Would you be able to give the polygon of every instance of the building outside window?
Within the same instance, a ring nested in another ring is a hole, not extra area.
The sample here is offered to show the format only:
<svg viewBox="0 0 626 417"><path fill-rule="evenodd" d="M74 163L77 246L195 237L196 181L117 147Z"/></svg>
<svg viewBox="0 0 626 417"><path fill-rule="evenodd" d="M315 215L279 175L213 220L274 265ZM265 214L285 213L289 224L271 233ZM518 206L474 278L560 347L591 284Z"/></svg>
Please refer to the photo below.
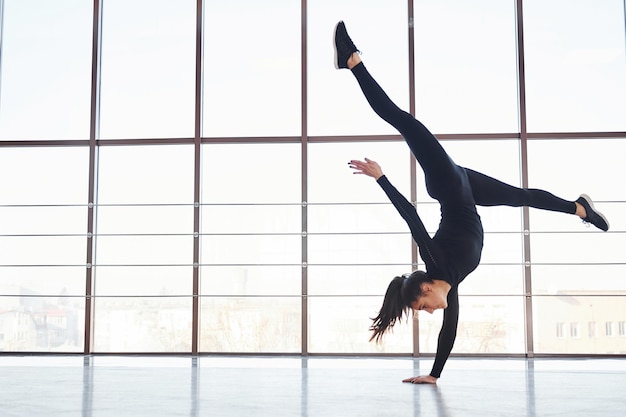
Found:
<svg viewBox="0 0 626 417"><path fill-rule="evenodd" d="M611 337L614 336L614 322L610 321L609 321L605 323L605 333L607 337Z"/></svg>
<svg viewBox="0 0 626 417"><path fill-rule="evenodd" d="M588 337L591 338L595 338L596 336L596 323L594 322L588 322Z"/></svg>

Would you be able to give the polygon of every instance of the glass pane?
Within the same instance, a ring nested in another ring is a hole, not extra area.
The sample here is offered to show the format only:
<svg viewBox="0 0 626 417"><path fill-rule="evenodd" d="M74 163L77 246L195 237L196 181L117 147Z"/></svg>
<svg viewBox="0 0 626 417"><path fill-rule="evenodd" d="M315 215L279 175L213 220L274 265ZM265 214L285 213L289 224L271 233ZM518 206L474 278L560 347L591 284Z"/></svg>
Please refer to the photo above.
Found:
<svg viewBox="0 0 626 417"><path fill-rule="evenodd" d="M619 334L620 323L626 316L626 298L617 296L547 296L545 297L534 297L533 302L534 332L534 348L536 353L559 354L626 354L625 333Z"/></svg>
<svg viewBox="0 0 626 417"><path fill-rule="evenodd" d="M234 205L202 206L201 211L202 227L203 233L228 233L232 234L241 233L300 233L302 228L301 221L302 208L298 203L290 206L282 206L278 205L264 206L246 205L238 206Z"/></svg>
<svg viewBox="0 0 626 417"><path fill-rule="evenodd" d="M309 315L308 319L309 331L309 353L410 353L413 348L411 319L397 323L392 332L386 334L383 343L368 342L372 332L368 330L372 322L370 318L376 316L382 302L382 297L309 297Z"/></svg>
<svg viewBox="0 0 626 417"><path fill-rule="evenodd" d="M309 205L307 214L308 222L308 229L309 233L356 233L360 232L383 233L407 233L409 229L406 223L398 213L394 206L390 203L373 203L371 204L355 204L339 205L335 204L313 205ZM378 186L372 182L371 186Z"/></svg>
<svg viewBox="0 0 626 417"><path fill-rule="evenodd" d="M378 184L371 178L364 175L353 175L353 170L348 167L349 161L355 159L363 160L365 157L377 161L385 174L398 190L402 192L406 198L410 199L410 151L404 141L388 142L313 143L308 146L308 203L327 203L380 202L389 203L387 196Z"/></svg>
<svg viewBox="0 0 626 417"><path fill-rule="evenodd" d="M86 249L87 237L63 236L47 236L25 237L18 236L0 237L0 265L45 265L49 266L56 265L72 266L73 265L85 265L86 259Z"/></svg>
<svg viewBox="0 0 626 417"><path fill-rule="evenodd" d="M540 0L525 0L524 5L524 31L528 130L537 132L608 131L623 131L626 127L624 113L626 106L626 82L624 36L624 5L622 0L607 0L600 2L592 0L582 0L574 2L566 0L555 0L548 2Z"/></svg>
<svg viewBox="0 0 626 417"><path fill-rule="evenodd" d="M86 282L86 270L84 265L70 267L41 266L23 267L12 267L0 266L0 294L9 295L30 294L55 296L76 295L84 295ZM7 259L2 259L3 265Z"/></svg>
<svg viewBox="0 0 626 417"><path fill-rule="evenodd" d="M84 330L85 300L81 297L32 297L26 296L4 297L0 296L0 347L0 351L53 352L82 352L84 343Z"/></svg>
<svg viewBox="0 0 626 417"><path fill-rule="evenodd" d="M99 235L112 234L193 234L193 207L190 203L188 206L99 206L97 210L97 230Z"/></svg>
<svg viewBox="0 0 626 417"><path fill-rule="evenodd" d="M593 295L600 291L604 294L610 293L616 295L626 295L626 286L623 279L626 275L626 262L622 261L621 264L611 265L582 265L578 264L564 265L532 265L533 293L541 295L557 295L561 294L576 295Z"/></svg>
<svg viewBox="0 0 626 417"><path fill-rule="evenodd" d="M194 137L195 96L195 54L196 2L192 0L181 0L174 2L167 0L107 0L103 3L100 114L100 138L139 138Z"/></svg>
<svg viewBox="0 0 626 417"><path fill-rule="evenodd" d="M416 101L418 118L436 133L466 133L513 132L518 130L516 32L515 7L512 1L486 0L467 2L463 0L449 0L444 2L433 0L414 0L415 13Z"/></svg>
<svg viewBox="0 0 626 417"><path fill-rule="evenodd" d="M369 70L399 107L408 110L409 86L408 68L407 3L401 0L388 0L384 2L373 0L359 1L356 8L354 2L342 0L319 0L307 3L308 134L315 135L398 134L395 130L372 111L362 94L356 81L348 70L337 72L334 66L334 50L332 42L333 29L339 20L344 20L349 33L358 48L364 52L362 57ZM372 19L366 17L376 16L374 27Z"/></svg>
<svg viewBox="0 0 626 417"><path fill-rule="evenodd" d="M622 155L626 152L626 140L615 140L588 139L583 140L529 141L529 182L531 186L548 190L568 200L575 200L582 192L590 195L594 201L595 207L608 218L611 231L618 231L626 229L626 222L621 214L626 206L626 193L622 187L616 187L614 179L626 176ZM540 232L550 231L569 232L601 232L593 226L584 227L577 216L565 216L559 213L536 210L530 210L530 221L532 230ZM554 155L560 155L556 161ZM612 238L620 239L617 235ZM602 247L610 242L606 241Z"/></svg>
<svg viewBox="0 0 626 417"><path fill-rule="evenodd" d="M525 267L521 263L518 265L502 265L480 264L462 283L459 287L459 293L462 295L519 295L523 294L524 284L524 271Z"/></svg>
<svg viewBox="0 0 626 417"><path fill-rule="evenodd" d="M187 236L96 236L96 265L191 265L193 261L193 235Z"/></svg>
<svg viewBox="0 0 626 417"><path fill-rule="evenodd" d="M249 236L201 236L201 263L222 265L227 264L297 264L301 264L301 250L302 240L301 236L253 235Z"/></svg>
<svg viewBox="0 0 626 417"><path fill-rule="evenodd" d="M87 230L87 219L88 209L86 205L81 207L56 207L52 206L40 207L26 207L22 206L14 207L4 207L0 206L0 230L2 234L85 234Z"/></svg>
<svg viewBox="0 0 626 417"><path fill-rule="evenodd" d="M439 226L441 219L441 211L439 203L435 200L423 194L417 194L418 201L426 198L430 201L427 203L417 203L416 208L417 212L431 237L435 234ZM408 230L408 226L404 227Z"/></svg>
<svg viewBox="0 0 626 417"><path fill-rule="evenodd" d="M11 181L0 181L0 204L64 205L69 204L86 204L88 195L88 148L2 148L0 155L0 177Z"/></svg>
<svg viewBox="0 0 626 417"><path fill-rule="evenodd" d="M0 89L0 99L2 106L0 113L0 140L88 139L90 122L91 56L93 2L78 0L67 0L63 2L52 2L45 0L4 0L3 4L2 41L2 73Z"/></svg>
<svg viewBox="0 0 626 417"><path fill-rule="evenodd" d="M528 142L529 186L536 188L542 188L568 200L575 200L583 192L591 196L599 210L604 210L604 201L626 201L626 187L616 187L614 180L618 178L626 178L626 166L623 161L623 157L626 153L626 139L580 139L578 140L533 140ZM571 219L559 219L559 223L572 224ZM574 218L574 230L581 230L576 225L579 219ZM537 211L533 210L532 215Z"/></svg>
<svg viewBox="0 0 626 417"><path fill-rule="evenodd" d="M179 267L165 266L161 265L156 267L136 266L98 266L94 267L95 294L99 296L123 295L142 296L164 296L187 295L192 294L192 283L193 271L192 266Z"/></svg>
<svg viewBox="0 0 626 417"><path fill-rule="evenodd" d="M326 235L308 235L308 264L370 264L374 263L406 265L399 274L409 271L411 263L411 238L409 234L404 235L378 235L364 234L354 235L348 234Z"/></svg>
<svg viewBox="0 0 626 417"><path fill-rule="evenodd" d="M94 351L99 353L112 352L191 352L192 306L191 296L185 298L179 297L141 298L135 297L113 298L101 298L95 298L94 337Z"/></svg>
<svg viewBox="0 0 626 417"><path fill-rule="evenodd" d="M301 351L301 302L299 297L269 298L218 298L202 297L201 302L200 350L204 352L252 352L257 353L270 352L293 353Z"/></svg>
<svg viewBox="0 0 626 417"><path fill-rule="evenodd" d="M523 240L521 234L507 234L503 233L499 234L491 233L487 233L484 237L484 241L483 250L480 263L485 264L493 263L494 264L512 263L522 264L524 261L522 244Z"/></svg>
<svg viewBox="0 0 626 417"><path fill-rule="evenodd" d="M308 294L311 296L322 295L337 296L335 295L347 296L356 294L380 297L380 303L389 283L394 277L411 271L410 265L405 266L391 265L334 265L330 266L322 265L313 265L309 264L307 267L308 275Z"/></svg>
<svg viewBox="0 0 626 417"><path fill-rule="evenodd" d="M216 145L202 145L202 203L301 203L301 144L238 144Z"/></svg>
<svg viewBox="0 0 626 417"><path fill-rule="evenodd" d="M302 269L301 265L293 266L253 266L249 265L241 266L234 265L230 266L200 266L201 285L200 286L202 295L289 295L300 295L302 284Z"/></svg>
<svg viewBox="0 0 626 417"><path fill-rule="evenodd" d="M573 264L604 263L626 263L626 255L624 249L626 238L623 234L618 234L597 232L581 233L572 234L558 233L531 234L532 263L569 263Z"/></svg>
<svg viewBox="0 0 626 417"><path fill-rule="evenodd" d="M193 146L169 146L138 146L106 147L100 148L99 155L98 190L98 204L193 204L193 184L194 150Z"/></svg>
<svg viewBox="0 0 626 417"><path fill-rule="evenodd" d="M524 310L524 298L509 296L481 297L473 296L461 296L460 301L460 316L456 339L452 353L525 353ZM436 352L437 341L443 318L443 310L437 310L432 316L423 311L419 313L420 347L422 352Z"/></svg>
<svg viewBox="0 0 626 417"><path fill-rule="evenodd" d="M301 135L301 20L300 2L285 0L274 0L270 2L245 2L244 8L240 2L204 2L204 19L203 126L203 136L290 136Z"/></svg>

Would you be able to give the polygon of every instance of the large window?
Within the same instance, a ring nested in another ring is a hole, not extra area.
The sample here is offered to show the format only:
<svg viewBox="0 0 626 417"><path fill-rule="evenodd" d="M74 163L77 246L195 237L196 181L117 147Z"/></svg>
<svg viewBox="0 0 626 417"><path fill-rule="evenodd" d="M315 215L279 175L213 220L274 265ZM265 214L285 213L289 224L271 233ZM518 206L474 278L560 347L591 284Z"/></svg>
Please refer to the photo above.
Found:
<svg viewBox="0 0 626 417"><path fill-rule="evenodd" d="M297 144L207 144L202 147L202 178L200 242L201 246L200 261L201 311L200 350L208 352L299 352L301 348L301 320L302 262L300 148Z"/></svg>
<svg viewBox="0 0 626 417"><path fill-rule="evenodd" d="M25 147L25 148L0 148L0 218L0 334L0 351L83 351L85 307L85 257L87 242L85 227L87 223L88 209L85 199L88 187L88 147Z"/></svg>
<svg viewBox="0 0 626 417"><path fill-rule="evenodd" d="M0 352L183 353L433 355L443 315L419 312L398 323L382 344L369 343L369 329L391 278L424 266L407 226L376 182L347 168L348 160L368 158L378 162L391 182L414 204L429 233L438 231L440 205L428 195L422 172L399 133L373 113L350 70L337 71L333 64L332 30L343 19L368 69L398 107L413 113L436 135L455 162L513 185L544 189L571 202L586 192L610 221L610 231L604 234L571 215L517 207L478 207L485 233L481 264L459 287L461 312L454 354L625 354L626 313L626 225L621 215L626 208L626 192L618 183L626 174L626 33L623 1L491 0L406 0L374 1L322 0L257 2L138 0L0 0Z"/></svg>
<svg viewBox="0 0 626 417"><path fill-rule="evenodd" d="M384 2L373 0L360 1L357 6L351 1L318 0L308 2L307 13L309 21L307 25L307 77L308 133L313 136L327 135L361 135L396 134L392 127L382 121L373 113L360 93L359 87L349 72L336 72L333 63L332 31L338 20L344 20L348 30L354 38L357 47L361 48L368 67L384 86L387 92L400 107L408 108L409 104L408 42L406 27L407 17L407 2L402 0L388 0Z"/></svg>
<svg viewBox="0 0 626 417"><path fill-rule="evenodd" d="M195 0L181 0L174 2L166 0L103 0L102 5L101 65L100 112L99 137L106 139L192 137L194 133L195 49Z"/></svg>
<svg viewBox="0 0 626 417"><path fill-rule="evenodd" d="M191 315L193 232L193 146L170 145L165 146L104 147L100 149L99 157L94 274L96 301L94 307L94 350L106 352L133 352L137 351L180 352L189 351L191 346Z"/></svg>
<svg viewBox="0 0 626 417"><path fill-rule="evenodd" d="M626 72L624 68L626 53L624 46L624 4L622 0L580 0L576 1L560 0L543 1L539 0L524 0L525 48L529 130L539 132L602 131L624 131L624 112L626 108Z"/></svg>
<svg viewBox="0 0 626 417"><path fill-rule="evenodd" d="M0 140L88 139L89 135L90 118L91 41L92 7L91 2L82 0L68 0L61 2L51 2L43 0L5 0L0 3L2 16L0 90L1 97L0 126Z"/></svg>
<svg viewBox="0 0 626 417"><path fill-rule="evenodd" d="M382 189L370 177L354 175L346 163L352 159L361 159L366 156L376 160L399 189L409 191L409 153L404 143L398 141L390 143L316 143L309 146L308 251L309 346L310 352L411 352L411 326L401 326L381 345L369 343L367 329L371 323L370 318L376 315L388 283L393 277L411 271L411 238L403 221L388 202Z"/></svg>
<svg viewBox="0 0 626 417"><path fill-rule="evenodd" d="M205 2L204 17L203 111L202 116L203 136L212 137L264 136L299 136L301 132L301 48L300 1L276 0L269 2L247 0L243 2L216 1Z"/></svg>
<svg viewBox="0 0 626 417"><path fill-rule="evenodd" d="M416 113L431 130L440 133L490 133L513 132L518 130L517 80L515 14L514 2L497 0L477 0L470 2L459 0L438 1L434 0L414 0L415 53Z"/></svg>

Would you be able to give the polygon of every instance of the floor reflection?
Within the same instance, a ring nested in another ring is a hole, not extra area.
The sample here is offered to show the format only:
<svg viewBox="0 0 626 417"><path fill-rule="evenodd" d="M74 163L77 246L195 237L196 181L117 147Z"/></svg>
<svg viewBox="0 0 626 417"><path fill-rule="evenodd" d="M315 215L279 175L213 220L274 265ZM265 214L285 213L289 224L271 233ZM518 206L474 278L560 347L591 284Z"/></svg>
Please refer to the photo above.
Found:
<svg viewBox="0 0 626 417"><path fill-rule="evenodd" d="M622 390L626 383L626 360L612 359L574 360L512 359L500 360L451 358L438 385L418 385L402 383L403 378L428 372L433 361L425 359L401 358L377 359L373 358L273 357L152 357L130 356L20 357L0 356L0 416L64 416L247 416L413 416L464 417L492 415L514 416L577 415L622 416L626 403Z"/></svg>

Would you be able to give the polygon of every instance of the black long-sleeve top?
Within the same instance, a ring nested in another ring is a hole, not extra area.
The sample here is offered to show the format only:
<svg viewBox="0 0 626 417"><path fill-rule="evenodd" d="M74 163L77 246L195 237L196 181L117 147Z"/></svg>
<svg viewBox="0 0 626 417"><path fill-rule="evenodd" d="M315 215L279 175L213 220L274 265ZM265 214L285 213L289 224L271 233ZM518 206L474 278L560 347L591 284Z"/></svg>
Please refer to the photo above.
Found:
<svg viewBox="0 0 626 417"><path fill-rule="evenodd" d="M451 286L447 299L448 306L444 311L442 327L439 334L436 356L430 375L438 379L453 347L456 335L459 313L458 286L463 279L477 267L480 259L483 243L483 231L481 222L473 202L459 201L441 203L441 211L442 217L436 234L431 238L417 213L415 208L389 181L383 174L377 181L402 217L407 222L413 238L418 246L419 252L425 264L427 274L432 279L439 279L448 282Z"/></svg>

